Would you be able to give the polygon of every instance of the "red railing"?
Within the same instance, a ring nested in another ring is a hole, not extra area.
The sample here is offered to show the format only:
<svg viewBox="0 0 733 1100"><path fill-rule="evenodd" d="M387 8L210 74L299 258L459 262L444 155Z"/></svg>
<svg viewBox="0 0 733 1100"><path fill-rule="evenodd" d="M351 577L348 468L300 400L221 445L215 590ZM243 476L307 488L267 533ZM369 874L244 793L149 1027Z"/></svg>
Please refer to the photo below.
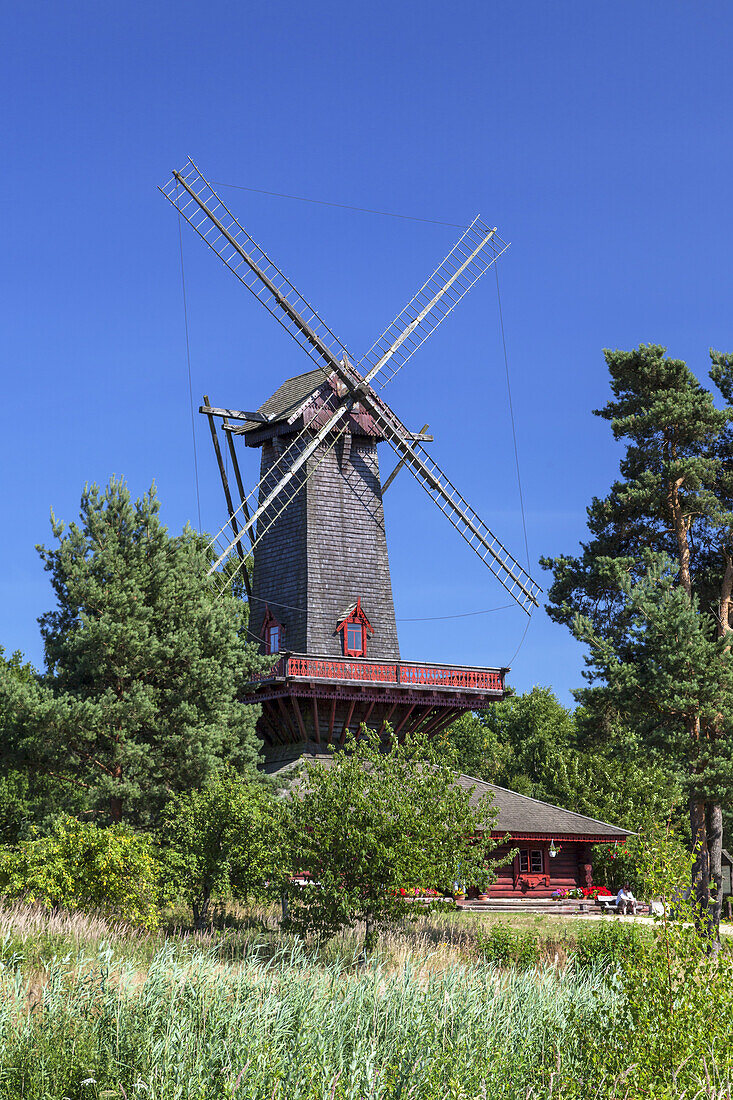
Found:
<svg viewBox="0 0 733 1100"><path fill-rule="evenodd" d="M479 691L503 692L504 688L503 670L457 666L440 666L410 662L388 663L321 657L286 655L281 658L270 671L256 678L263 681L292 677L299 678L406 685L421 687L450 688Z"/></svg>

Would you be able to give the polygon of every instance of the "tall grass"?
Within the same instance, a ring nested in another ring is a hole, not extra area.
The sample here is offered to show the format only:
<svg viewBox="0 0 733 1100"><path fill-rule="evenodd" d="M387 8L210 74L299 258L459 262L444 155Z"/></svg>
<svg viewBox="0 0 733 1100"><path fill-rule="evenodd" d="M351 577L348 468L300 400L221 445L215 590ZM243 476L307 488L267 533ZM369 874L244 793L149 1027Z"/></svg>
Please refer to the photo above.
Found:
<svg viewBox="0 0 733 1100"><path fill-rule="evenodd" d="M358 929L315 949L277 930L275 915L266 909L241 916L237 928L203 934L141 932L92 915L53 913L20 905L0 907L0 1063L0 1100L96 1100L103 1097L201 1100L438 1100L479 1096L483 1100L631 1100L679 1097L733 1100L727 1078L733 1068L733 1027L716 1024L716 1039L696 1044L694 1066L681 1048L678 1066L663 1088L655 1078L653 1046L658 1023L649 1018L650 1031L636 1037L636 1066L623 1045L630 1040L628 991L619 982L619 957L646 959L653 945L624 926L591 926L573 940L544 939L531 927L518 929L432 916L383 936L378 953L365 964ZM634 983L632 997L646 996L642 981Z"/></svg>
<svg viewBox="0 0 733 1100"><path fill-rule="evenodd" d="M317 967L298 943L265 960L255 948L237 965L223 964L214 951L196 953L184 963L169 945L159 951L143 974L128 959L117 966L109 946L84 967L68 959L55 959L34 976L23 972L19 959L8 959L0 974L0 1044L4 1052L0 1081L0 1096L11 1098L143 1096L162 1100L235 1097L239 1100L360 1100L364 1098L522 1097L553 1074L575 1073L583 1061L570 1022L595 1011L599 997L609 997L599 973L589 972L580 978L545 968L534 974L499 971L482 963L425 973L416 958L401 967L388 969L377 957L367 965Z"/></svg>

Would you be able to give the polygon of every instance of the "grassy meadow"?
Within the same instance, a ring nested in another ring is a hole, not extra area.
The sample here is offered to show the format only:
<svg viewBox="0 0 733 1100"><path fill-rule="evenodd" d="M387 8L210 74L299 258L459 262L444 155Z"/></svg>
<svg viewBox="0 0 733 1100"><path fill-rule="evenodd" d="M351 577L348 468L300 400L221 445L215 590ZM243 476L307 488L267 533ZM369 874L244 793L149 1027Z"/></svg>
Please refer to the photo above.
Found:
<svg viewBox="0 0 733 1100"><path fill-rule="evenodd" d="M98 1097L266 1100L319 1100L493 1098L683 1096L732 1097L718 1053L700 1051L697 1091L641 1092L632 1064L623 1073L611 1058L605 1070L602 1045L615 1034L623 1004L614 969L621 954L642 949L649 933L618 922L599 925L530 916L514 927L474 915L430 915L382 936L376 953L364 960L356 929L316 949L278 931L275 913L261 908L225 915L209 934L194 934L172 925L166 932L143 932L84 914L52 914L17 903L0 908L0 1098L94 1100Z"/></svg>

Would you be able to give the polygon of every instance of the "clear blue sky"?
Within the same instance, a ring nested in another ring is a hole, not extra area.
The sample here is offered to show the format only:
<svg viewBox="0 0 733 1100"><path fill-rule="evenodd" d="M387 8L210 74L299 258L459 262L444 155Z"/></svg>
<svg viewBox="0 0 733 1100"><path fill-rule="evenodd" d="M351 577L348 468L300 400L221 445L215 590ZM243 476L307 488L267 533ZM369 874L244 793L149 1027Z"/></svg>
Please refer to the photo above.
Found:
<svg viewBox="0 0 733 1100"><path fill-rule="evenodd" d="M576 550L590 497L607 491L620 457L605 423L590 415L609 395L602 349L658 341L704 373L709 345L731 351L731 5L726 3L401 2L343 3L72 3L25 2L6 15L0 72L4 120L2 187L2 539L0 543L0 644L43 661L36 617L52 605L52 592L33 545L50 538L48 511L73 519L83 483L123 473L135 495L156 481L170 529L197 522L176 218L155 188L190 154L213 180L453 222L465 222L478 212L512 242L500 274L533 573L546 585L537 557ZM523 542L494 282L489 275L419 352L385 393L411 427L430 422L436 459L520 559ZM358 357L452 246L455 230L225 190L236 213ZM237 407L257 406L286 377L309 368L305 356L189 231L185 239L194 395ZM407 473L387 493L386 507L397 615L402 620L483 610L506 603L503 591ZM525 627L521 610L399 625L404 657L493 665L509 662ZM541 610L536 613L511 675L517 689L550 683L564 700L581 681L582 652ZM204 420L196 415L203 527L218 527L224 506ZM256 456L251 453L247 479L256 481Z"/></svg>

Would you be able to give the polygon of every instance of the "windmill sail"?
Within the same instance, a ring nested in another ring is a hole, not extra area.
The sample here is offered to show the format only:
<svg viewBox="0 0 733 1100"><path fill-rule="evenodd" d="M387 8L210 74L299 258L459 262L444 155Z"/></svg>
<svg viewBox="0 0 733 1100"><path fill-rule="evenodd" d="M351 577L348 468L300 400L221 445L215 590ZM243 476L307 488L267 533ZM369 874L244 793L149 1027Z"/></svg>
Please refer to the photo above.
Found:
<svg viewBox="0 0 733 1100"><path fill-rule="evenodd" d="M368 383L375 379L383 387L390 381L479 279L509 246L497 234L496 229L489 229L477 216L448 255L361 360L358 367Z"/></svg>
<svg viewBox="0 0 733 1100"><path fill-rule="evenodd" d="M246 232L190 159L185 173L178 173L160 190L199 235L329 377L334 371L343 384L342 398L329 420L313 434L311 425L305 425L277 463L276 484L272 486L273 470L242 502L242 510L257 491L264 490L264 498L210 568L213 573L257 524L257 542L289 505L309 477L295 477L326 440L329 452L344 429L343 420L356 401L362 403L395 451L459 533L484 562L528 615L537 604L541 589L480 518L425 450L413 442L410 433L386 404L377 397L370 383L377 378L384 387L508 246L477 217L446 258L361 361L356 371L346 348L253 238Z"/></svg>
<svg viewBox="0 0 733 1100"><path fill-rule="evenodd" d="M314 309L239 223L190 158L183 173L174 172L172 179L159 189L198 234L243 284L267 309L318 366L335 368L345 355L349 358L347 350Z"/></svg>

